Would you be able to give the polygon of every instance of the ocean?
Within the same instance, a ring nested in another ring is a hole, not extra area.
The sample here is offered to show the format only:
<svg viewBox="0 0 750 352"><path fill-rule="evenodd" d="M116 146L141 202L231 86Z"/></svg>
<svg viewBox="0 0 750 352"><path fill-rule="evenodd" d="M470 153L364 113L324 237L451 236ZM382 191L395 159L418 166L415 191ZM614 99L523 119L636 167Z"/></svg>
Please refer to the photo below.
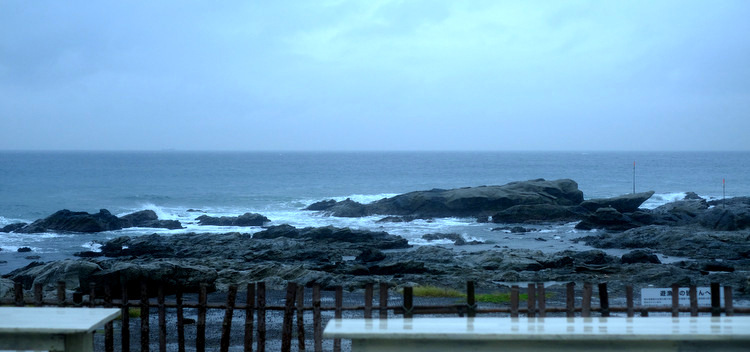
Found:
<svg viewBox="0 0 750 352"><path fill-rule="evenodd" d="M559 250L573 247L569 240L578 234L571 224L537 227L539 231L530 242L493 229L498 224L479 224L473 219L457 218L415 221L410 223L376 223L382 217L334 218L301 209L314 202L329 199L369 202L409 191L487 185L501 185L509 182L541 178L552 179L569 178L577 181L586 198L609 197L639 191L653 190L657 193L643 207L651 208L683 197L686 191L711 199L750 195L750 153L746 152L175 152L38 152L0 151L0 227L17 222L31 222L62 209L91 212L106 209L118 216L150 208L162 219L179 220L187 228L180 230L134 228L96 234L72 234L60 233L28 234L0 233L0 275L33 261L70 258L74 252L96 249L106 240L120 236L136 236L156 233L168 235L190 232L222 233L235 231L254 233L262 228L233 228L196 225L195 217L205 214L213 216L236 216L248 212L260 213L271 219L273 225L288 224L298 227L328 225L385 231L405 237L414 245L445 244L449 242L427 242L420 237L427 233L458 233L469 239L488 241L497 246L519 245L544 250ZM32 253L18 253L17 248L31 247Z"/></svg>

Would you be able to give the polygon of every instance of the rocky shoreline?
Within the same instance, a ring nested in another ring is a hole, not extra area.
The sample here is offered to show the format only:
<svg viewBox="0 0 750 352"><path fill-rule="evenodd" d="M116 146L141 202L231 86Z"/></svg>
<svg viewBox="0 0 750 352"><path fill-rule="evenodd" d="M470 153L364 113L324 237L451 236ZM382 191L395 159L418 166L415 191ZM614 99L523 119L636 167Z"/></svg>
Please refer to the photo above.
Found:
<svg viewBox="0 0 750 352"><path fill-rule="evenodd" d="M282 288L287 280L307 284L317 283L328 289L341 285L348 290L359 290L368 282L386 282L393 286L420 285L461 288L467 280L475 281L479 290L489 291L512 282L608 282L614 296L623 291L624 285L667 287L675 283L705 285L715 281L733 287L737 298L750 298L750 198L744 197L710 202L693 195L651 210L639 208L654 192L637 193L614 198L586 200L573 180L546 181L541 179L494 186L412 192L364 205L351 201L321 201L306 208L333 216L351 217L381 215L384 221L401 221L448 216L469 217L506 225L512 230L521 231L531 224L577 221L578 229L598 229L590 235L576 240L598 248L618 248L626 250L622 256L609 255L601 250L545 252L503 248L502 244L485 245L479 250L467 250L475 242L463 240L459 234L432 234L424 239L451 240L455 245L411 246L404 238L383 232L330 227L297 228L287 225L268 226L269 220L259 214L247 214L234 218L213 218L202 216L201 223L217 226L266 226L262 231L254 233L155 235L116 238L102 243L101 252L80 252L82 258L50 262L35 262L0 278L0 296L9 296L13 282L21 282L27 289L40 282L52 292L57 281L64 280L70 289L105 283L117 288L121 278L166 283L168 287L194 291L200 283L208 283L213 290L224 291L229 285L265 281L270 288ZM103 210L96 214L62 211L30 224L12 225L1 230L28 233L49 231L95 232L115 228L176 226L147 213L141 212L118 218ZM679 261L662 263L654 253L685 258Z"/></svg>

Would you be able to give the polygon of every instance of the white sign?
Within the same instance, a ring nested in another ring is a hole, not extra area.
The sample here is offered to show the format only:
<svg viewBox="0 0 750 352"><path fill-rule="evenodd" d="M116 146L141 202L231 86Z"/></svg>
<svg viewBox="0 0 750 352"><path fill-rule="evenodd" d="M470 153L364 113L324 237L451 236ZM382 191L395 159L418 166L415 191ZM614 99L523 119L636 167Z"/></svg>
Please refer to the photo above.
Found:
<svg viewBox="0 0 750 352"><path fill-rule="evenodd" d="M672 288L641 288L641 306L672 306ZM710 287L697 287L697 300L698 306L711 306L711 291ZM680 306L690 306L689 288L679 288L678 292L679 298L678 302ZM724 298L723 289L720 289L721 298L722 302Z"/></svg>

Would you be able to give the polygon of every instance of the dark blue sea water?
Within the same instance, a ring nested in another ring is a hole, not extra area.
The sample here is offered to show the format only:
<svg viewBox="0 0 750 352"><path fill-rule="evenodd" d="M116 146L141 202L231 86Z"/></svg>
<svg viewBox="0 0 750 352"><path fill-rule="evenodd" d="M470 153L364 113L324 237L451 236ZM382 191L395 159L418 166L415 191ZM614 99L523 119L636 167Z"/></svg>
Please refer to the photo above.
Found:
<svg viewBox="0 0 750 352"><path fill-rule="evenodd" d="M122 235L132 236L157 232L169 234L191 231L226 232L234 230L253 232L261 229L198 227L193 218L199 214L186 211L194 208L210 215L238 215L248 212L259 212L270 218L274 224L288 223L295 226L319 226L332 225L386 230L406 237L415 244L420 244L420 235L430 232L459 232L468 237L491 238L487 225L476 224L470 219L443 219L435 221L385 225L376 223L377 218L353 219L337 219L299 210L317 200L350 198L364 202L415 190L503 184L514 181L542 178L549 179L570 178L577 181L586 198L607 197L633 192L634 161L636 191L654 190L657 194L645 205L651 208L682 196L689 190L708 198L719 198L723 196L722 180L726 179L727 197L750 195L750 152L383 152L4 152L0 152L0 226L20 221L28 222L45 217L60 209L93 212L105 207L117 216L144 209L154 209L162 218L180 220L188 229L182 230L129 229L96 235L51 234L36 235L0 234L0 274L18 265L16 248L29 245L36 253L51 259L68 256L73 252L97 247L95 242ZM550 230L550 237L573 230L572 228Z"/></svg>

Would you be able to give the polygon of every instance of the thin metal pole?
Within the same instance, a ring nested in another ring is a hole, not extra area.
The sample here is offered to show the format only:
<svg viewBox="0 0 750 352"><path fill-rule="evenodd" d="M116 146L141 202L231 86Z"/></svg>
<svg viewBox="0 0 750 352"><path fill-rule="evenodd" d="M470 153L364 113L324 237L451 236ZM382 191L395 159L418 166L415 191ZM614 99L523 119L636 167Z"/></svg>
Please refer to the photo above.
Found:
<svg viewBox="0 0 750 352"><path fill-rule="evenodd" d="M633 194L637 193L636 192L636 163L634 160L633 165Z"/></svg>

